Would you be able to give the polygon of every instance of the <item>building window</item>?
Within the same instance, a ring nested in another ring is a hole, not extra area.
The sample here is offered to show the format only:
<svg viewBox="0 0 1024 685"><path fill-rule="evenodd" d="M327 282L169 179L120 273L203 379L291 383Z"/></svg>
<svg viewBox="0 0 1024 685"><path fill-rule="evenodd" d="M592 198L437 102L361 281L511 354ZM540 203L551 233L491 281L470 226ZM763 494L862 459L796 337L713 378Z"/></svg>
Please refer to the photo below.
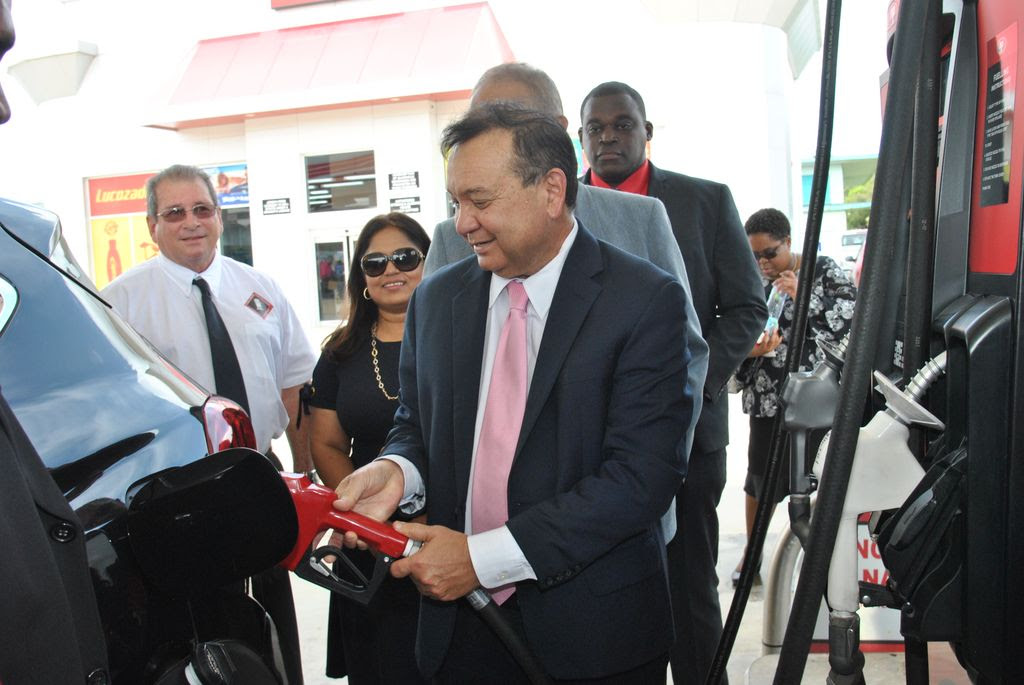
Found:
<svg viewBox="0 0 1024 685"><path fill-rule="evenodd" d="M320 321L342 320L348 317L349 299L346 290L346 281L348 274L348 252L345 242L315 243L316 271L318 280L318 294Z"/></svg>
<svg viewBox="0 0 1024 685"><path fill-rule="evenodd" d="M373 208L377 205L376 187L375 162L373 150L306 157L307 196L309 212L317 212Z"/></svg>
<svg viewBox="0 0 1024 685"><path fill-rule="evenodd" d="M252 243L250 225L250 212L248 207L232 208L225 207L221 209L223 231L220 242L222 254L253 267Z"/></svg>

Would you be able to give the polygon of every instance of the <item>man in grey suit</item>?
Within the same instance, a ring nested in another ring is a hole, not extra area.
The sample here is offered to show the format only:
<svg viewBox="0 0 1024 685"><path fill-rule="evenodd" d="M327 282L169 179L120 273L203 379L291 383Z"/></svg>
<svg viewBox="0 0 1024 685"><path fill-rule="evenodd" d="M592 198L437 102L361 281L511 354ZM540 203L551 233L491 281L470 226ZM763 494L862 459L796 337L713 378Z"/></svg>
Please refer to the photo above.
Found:
<svg viewBox="0 0 1024 685"><path fill-rule="evenodd" d="M697 418L700 414L702 393L708 365L708 347L702 336L684 264L664 206L656 199L590 187L581 184L574 213L594 236L630 253L645 259L676 277L685 290L688 346L691 357L688 367L687 386L693 397L693 417L686 433L686 450L689 454ZM474 88L469 109L492 102L510 102L554 116L566 129L568 124L556 86L545 72L523 63L506 63L491 68L482 75ZM472 248L455 230L454 219L447 219L436 226L425 264L425 275L473 254ZM665 522L666 539L670 539L675 533L675 516L667 516Z"/></svg>

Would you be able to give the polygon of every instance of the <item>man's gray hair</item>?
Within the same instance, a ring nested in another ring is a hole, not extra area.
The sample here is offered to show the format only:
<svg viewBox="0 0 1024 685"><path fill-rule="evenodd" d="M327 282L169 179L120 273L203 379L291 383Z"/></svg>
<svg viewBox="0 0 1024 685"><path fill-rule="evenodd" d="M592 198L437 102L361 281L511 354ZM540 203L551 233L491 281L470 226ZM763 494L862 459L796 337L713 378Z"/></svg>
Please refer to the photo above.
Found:
<svg viewBox="0 0 1024 685"><path fill-rule="evenodd" d="M505 81L510 81L520 83L530 91L533 97L533 101L519 104L556 118L563 116L562 102L556 86L552 79L543 71L528 64L520 62L513 62L500 64L489 69L481 76L474 88L474 93L487 83Z"/></svg>
<svg viewBox="0 0 1024 685"><path fill-rule="evenodd" d="M156 189L159 184L165 181L190 181L197 180L204 183L214 206L218 207L218 197L211 179L207 173L198 167L186 165L176 164L161 171L148 179L146 184L147 204L147 216L154 221L157 217L158 205Z"/></svg>

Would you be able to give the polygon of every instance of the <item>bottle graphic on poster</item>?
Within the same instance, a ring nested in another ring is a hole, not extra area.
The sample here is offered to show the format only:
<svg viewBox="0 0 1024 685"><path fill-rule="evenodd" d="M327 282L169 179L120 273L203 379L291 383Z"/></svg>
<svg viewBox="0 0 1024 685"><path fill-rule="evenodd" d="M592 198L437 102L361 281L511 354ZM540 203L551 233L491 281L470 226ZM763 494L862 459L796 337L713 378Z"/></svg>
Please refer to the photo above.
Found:
<svg viewBox="0 0 1024 685"><path fill-rule="evenodd" d="M108 281L112 281L122 273L122 264L120 255L117 246L116 239L110 239L106 261Z"/></svg>

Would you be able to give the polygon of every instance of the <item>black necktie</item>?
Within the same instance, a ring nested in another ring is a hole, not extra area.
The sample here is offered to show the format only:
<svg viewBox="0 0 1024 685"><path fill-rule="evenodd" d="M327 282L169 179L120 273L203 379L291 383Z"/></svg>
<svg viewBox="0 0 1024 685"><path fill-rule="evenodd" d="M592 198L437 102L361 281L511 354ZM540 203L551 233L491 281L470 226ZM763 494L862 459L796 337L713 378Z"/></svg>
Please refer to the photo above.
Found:
<svg viewBox="0 0 1024 685"><path fill-rule="evenodd" d="M206 321L217 393L236 402L249 413L249 407L242 374L230 336L212 298L209 284L202 278L197 276L192 283L200 289Z"/></svg>

